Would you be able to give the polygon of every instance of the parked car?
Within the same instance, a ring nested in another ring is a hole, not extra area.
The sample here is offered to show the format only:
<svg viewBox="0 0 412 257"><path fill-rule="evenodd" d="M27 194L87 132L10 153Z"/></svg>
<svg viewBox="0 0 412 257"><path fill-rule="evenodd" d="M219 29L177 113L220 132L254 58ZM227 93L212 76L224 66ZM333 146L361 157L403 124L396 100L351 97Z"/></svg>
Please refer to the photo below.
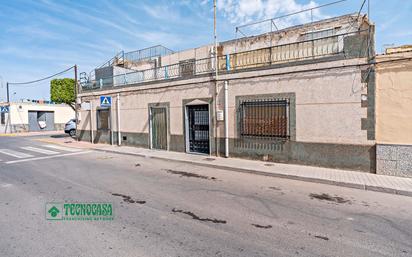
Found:
<svg viewBox="0 0 412 257"><path fill-rule="evenodd" d="M72 119L68 121L65 125L65 130L64 128L65 133L69 134L71 137L75 137L76 135L76 119Z"/></svg>

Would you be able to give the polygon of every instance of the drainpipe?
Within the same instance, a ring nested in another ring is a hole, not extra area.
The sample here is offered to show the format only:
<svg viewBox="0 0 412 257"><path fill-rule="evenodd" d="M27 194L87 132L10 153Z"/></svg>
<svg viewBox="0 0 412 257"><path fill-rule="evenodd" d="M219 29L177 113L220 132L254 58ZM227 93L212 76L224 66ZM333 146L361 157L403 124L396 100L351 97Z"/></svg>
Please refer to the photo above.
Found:
<svg viewBox="0 0 412 257"><path fill-rule="evenodd" d="M113 124L113 110L110 106L110 145L113 145L114 143L114 139Z"/></svg>
<svg viewBox="0 0 412 257"><path fill-rule="evenodd" d="M225 147L225 157L228 158L229 156L229 124L228 117L229 119L228 110L228 83L227 79L224 83L224 129Z"/></svg>
<svg viewBox="0 0 412 257"><path fill-rule="evenodd" d="M118 138L118 146L122 145L121 144L121 137L120 120L120 95L118 92L117 97L117 109L116 107L117 111L117 126L118 134L117 132Z"/></svg>
<svg viewBox="0 0 412 257"><path fill-rule="evenodd" d="M90 128L91 142L93 145L94 141L93 125L93 116L92 118L93 112L93 104L91 100L90 102Z"/></svg>

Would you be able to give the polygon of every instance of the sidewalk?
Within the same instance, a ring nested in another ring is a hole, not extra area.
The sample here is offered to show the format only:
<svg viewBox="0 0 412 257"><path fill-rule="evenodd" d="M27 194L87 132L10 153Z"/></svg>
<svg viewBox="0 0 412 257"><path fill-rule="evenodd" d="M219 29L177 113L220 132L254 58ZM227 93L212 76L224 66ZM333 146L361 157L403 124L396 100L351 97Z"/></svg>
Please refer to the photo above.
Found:
<svg viewBox="0 0 412 257"><path fill-rule="evenodd" d="M78 142L72 139L66 138L48 138L41 141L46 141L50 143L63 144L70 143L71 147L85 148L108 152L138 156L164 160L168 160L221 169L255 174L269 176L312 182L334 185L373 191L412 196L412 178L405 178L372 174L360 172L334 169L298 165L286 164L231 158L223 158L219 157L172 152L124 146L121 147L101 144L93 144L86 142Z"/></svg>
<svg viewBox="0 0 412 257"><path fill-rule="evenodd" d="M23 137L40 136L49 136L54 135L63 137L68 136L68 135L61 131L42 131L38 132L28 132L10 133L4 133L0 132L0 137Z"/></svg>

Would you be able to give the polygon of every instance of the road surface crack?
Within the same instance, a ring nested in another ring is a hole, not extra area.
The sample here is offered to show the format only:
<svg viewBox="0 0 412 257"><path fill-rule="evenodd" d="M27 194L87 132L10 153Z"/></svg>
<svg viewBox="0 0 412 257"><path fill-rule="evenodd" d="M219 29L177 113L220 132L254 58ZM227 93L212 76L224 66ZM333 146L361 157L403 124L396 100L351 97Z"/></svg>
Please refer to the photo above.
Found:
<svg viewBox="0 0 412 257"><path fill-rule="evenodd" d="M166 172L172 174L176 175L180 175L180 177L190 177L203 179L210 180L216 180L216 178L214 177L210 177L189 172L173 170L171 169L165 169Z"/></svg>
<svg viewBox="0 0 412 257"><path fill-rule="evenodd" d="M177 213L182 213L187 215L191 217L192 217L192 219L205 222L209 222L222 224L226 224L227 222L224 220L215 219L209 218L201 218L195 214L189 211L186 211L173 208L172 211L172 212Z"/></svg>
<svg viewBox="0 0 412 257"><path fill-rule="evenodd" d="M329 240L329 238L325 236L322 236L316 235L313 237L327 241Z"/></svg>
<svg viewBox="0 0 412 257"><path fill-rule="evenodd" d="M351 203L351 201L338 196L331 196L327 194L324 193L320 194L316 194L312 193L308 196L312 199L316 199L321 200L338 203L340 204L345 203Z"/></svg>
<svg viewBox="0 0 412 257"><path fill-rule="evenodd" d="M268 229L272 228L272 225L264 225L254 224L250 224L253 226L257 228Z"/></svg>
<svg viewBox="0 0 412 257"><path fill-rule="evenodd" d="M124 202L130 203L145 204L146 202L147 201L139 200L135 200L133 199L129 196L121 194L116 193L112 193L113 197L114 196L122 197Z"/></svg>

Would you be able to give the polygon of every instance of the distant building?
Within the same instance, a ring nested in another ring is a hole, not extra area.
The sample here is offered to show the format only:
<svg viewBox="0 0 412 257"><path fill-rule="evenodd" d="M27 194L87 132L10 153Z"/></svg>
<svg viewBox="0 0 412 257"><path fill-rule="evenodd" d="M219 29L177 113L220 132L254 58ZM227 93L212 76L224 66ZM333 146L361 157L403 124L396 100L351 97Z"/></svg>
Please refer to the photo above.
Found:
<svg viewBox="0 0 412 257"><path fill-rule="evenodd" d="M75 118L75 112L70 106L63 104L54 104L49 102L39 101L24 101L20 102L10 102L10 109L9 113L1 113L0 126L0 133L10 132L12 133L42 131L63 131L65 123L71 119ZM4 106L8 103L0 103L0 106Z"/></svg>
<svg viewBox="0 0 412 257"><path fill-rule="evenodd" d="M128 53L121 53L87 76L82 74L79 100L86 105L81 109L78 136L82 140L98 143L111 143L182 152L235 157L372 172L376 172L375 141L375 78L374 67L370 65L375 55L374 27L364 15L352 14L288 28L256 36L243 38L219 43L217 51L219 67L215 67L213 45L208 45L175 53L161 46ZM100 96L112 96L112 107L100 106Z"/></svg>

